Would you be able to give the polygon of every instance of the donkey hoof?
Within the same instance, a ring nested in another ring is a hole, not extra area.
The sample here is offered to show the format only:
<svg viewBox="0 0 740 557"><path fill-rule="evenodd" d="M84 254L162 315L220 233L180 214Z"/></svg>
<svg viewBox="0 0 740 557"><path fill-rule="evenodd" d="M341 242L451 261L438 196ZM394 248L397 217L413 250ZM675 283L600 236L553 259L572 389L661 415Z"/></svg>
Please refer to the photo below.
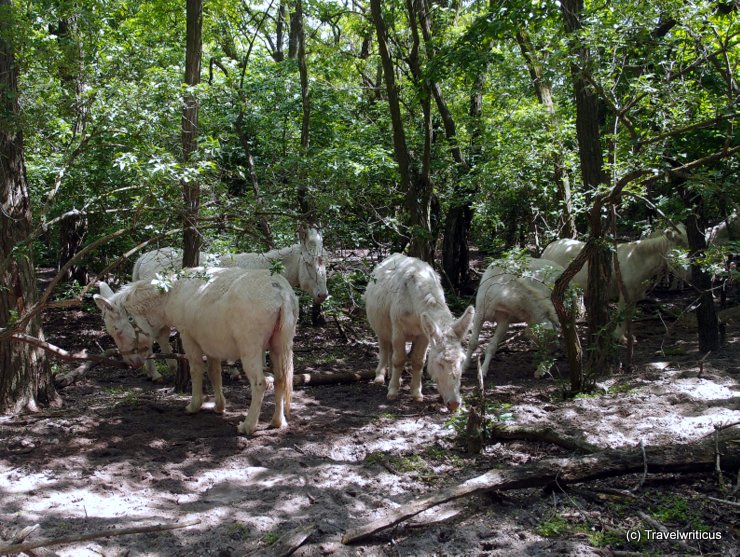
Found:
<svg viewBox="0 0 740 557"><path fill-rule="evenodd" d="M384 385L385 383L385 377L383 376L376 376L373 382L376 384L380 385Z"/></svg>
<svg viewBox="0 0 740 557"><path fill-rule="evenodd" d="M223 400L221 401L217 401L215 405L214 409L217 414L223 414L225 409L225 401Z"/></svg>
<svg viewBox="0 0 740 557"><path fill-rule="evenodd" d="M282 429L286 428L288 424L286 419L283 417L279 417L281 418L274 418L271 422L271 426L274 428L278 429Z"/></svg>
<svg viewBox="0 0 740 557"><path fill-rule="evenodd" d="M201 406L200 404L196 405L192 402L186 406L185 409L186 413L191 414L193 414L199 412Z"/></svg>
<svg viewBox="0 0 740 557"><path fill-rule="evenodd" d="M246 420L238 424L238 432L242 433L248 436L253 434L256 429L256 424L252 425L248 425Z"/></svg>
<svg viewBox="0 0 740 557"><path fill-rule="evenodd" d="M397 400L399 396L399 393L397 392L389 392L387 395L387 399L390 400Z"/></svg>
<svg viewBox="0 0 740 557"><path fill-rule="evenodd" d="M425 397L421 394L414 394L413 393L412 398L415 402L423 402L424 398Z"/></svg>

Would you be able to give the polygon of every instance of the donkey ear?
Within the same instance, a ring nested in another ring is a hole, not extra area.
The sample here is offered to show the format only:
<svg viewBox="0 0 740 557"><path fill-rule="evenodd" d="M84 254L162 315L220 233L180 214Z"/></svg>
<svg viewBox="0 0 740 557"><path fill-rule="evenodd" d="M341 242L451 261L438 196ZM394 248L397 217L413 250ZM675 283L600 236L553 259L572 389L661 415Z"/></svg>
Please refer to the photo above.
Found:
<svg viewBox="0 0 740 557"><path fill-rule="evenodd" d="M298 235L299 239L302 244L306 241L308 234L308 230L305 224L306 223L300 223L298 229Z"/></svg>
<svg viewBox="0 0 740 557"><path fill-rule="evenodd" d="M114 292L106 282L100 281L97 284L100 291L101 296L108 299L114 296Z"/></svg>
<svg viewBox="0 0 740 557"><path fill-rule="evenodd" d="M424 333L432 343L439 343L442 339L442 335L440 330L436 323L432 319L427 312L421 314L421 326Z"/></svg>
<svg viewBox="0 0 740 557"><path fill-rule="evenodd" d="M453 324L452 328L455 333L460 340L464 338L471 326L475 313L474 306L470 305L466 309L462 316Z"/></svg>
<svg viewBox="0 0 740 557"><path fill-rule="evenodd" d="M111 303L104 297L100 295L96 294L93 297L94 300L99 309L104 312L109 311L113 313L114 309Z"/></svg>

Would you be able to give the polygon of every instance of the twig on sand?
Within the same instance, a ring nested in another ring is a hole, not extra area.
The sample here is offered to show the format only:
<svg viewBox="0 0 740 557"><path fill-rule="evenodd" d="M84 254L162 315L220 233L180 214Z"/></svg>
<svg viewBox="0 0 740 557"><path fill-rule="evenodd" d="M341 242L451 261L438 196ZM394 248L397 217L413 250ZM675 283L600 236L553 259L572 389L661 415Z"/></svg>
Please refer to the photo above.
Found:
<svg viewBox="0 0 740 557"><path fill-rule="evenodd" d="M126 528L122 529L111 529L85 534L64 537L52 539L44 539L33 542L24 543L2 547L0 547L0 555L19 553L38 548L69 544L83 541L87 541L115 536L158 532L183 528L199 524L201 520L192 520L173 524L162 524L151 526Z"/></svg>

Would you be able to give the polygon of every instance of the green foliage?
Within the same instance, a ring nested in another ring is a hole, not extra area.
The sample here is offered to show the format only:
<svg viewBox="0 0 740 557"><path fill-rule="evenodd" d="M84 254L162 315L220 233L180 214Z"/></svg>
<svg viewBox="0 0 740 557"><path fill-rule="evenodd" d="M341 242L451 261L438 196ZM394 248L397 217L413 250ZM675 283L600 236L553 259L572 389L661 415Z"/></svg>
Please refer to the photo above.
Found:
<svg viewBox="0 0 740 557"><path fill-rule="evenodd" d="M496 402L486 400L485 405L485 419L481 427L481 436L484 443L491 438L491 433L498 424L513 421L515 415L511 412L512 404ZM475 395L467 399L463 409L456 412L447 420L445 426L453 429L459 441L464 441L466 434L471 411L475 404L478 404L479 399L479 395Z"/></svg>

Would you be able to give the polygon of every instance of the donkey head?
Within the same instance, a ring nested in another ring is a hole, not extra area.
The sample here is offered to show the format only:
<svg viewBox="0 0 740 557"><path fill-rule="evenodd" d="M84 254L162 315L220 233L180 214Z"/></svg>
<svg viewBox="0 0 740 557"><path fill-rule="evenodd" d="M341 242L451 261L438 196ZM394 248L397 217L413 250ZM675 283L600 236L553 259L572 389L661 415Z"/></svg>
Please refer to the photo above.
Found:
<svg viewBox="0 0 740 557"><path fill-rule="evenodd" d="M455 411L461 404L460 388L462 372L462 363L466 356L461 344L471 326L474 315L474 306L469 306L461 317L445 328L440 327L438 323L435 323L427 313L421 315L422 330L429 340L429 353L427 359L427 372L435 382L445 404L450 411Z"/></svg>
<svg viewBox="0 0 740 557"><path fill-rule="evenodd" d="M312 296L318 305L328 298L326 279L326 270L324 260L323 238L318 228L301 225L298 231L299 235L300 257L298 275L300 288Z"/></svg>
<svg viewBox="0 0 740 557"><path fill-rule="evenodd" d="M146 322L127 312L106 282L99 282L98 284L101 294L93 297L97 306L101 309L106 329L114 340L125 362L134 368L141 368L145 363L147 358L152 352L152 331Z"/></svg>

